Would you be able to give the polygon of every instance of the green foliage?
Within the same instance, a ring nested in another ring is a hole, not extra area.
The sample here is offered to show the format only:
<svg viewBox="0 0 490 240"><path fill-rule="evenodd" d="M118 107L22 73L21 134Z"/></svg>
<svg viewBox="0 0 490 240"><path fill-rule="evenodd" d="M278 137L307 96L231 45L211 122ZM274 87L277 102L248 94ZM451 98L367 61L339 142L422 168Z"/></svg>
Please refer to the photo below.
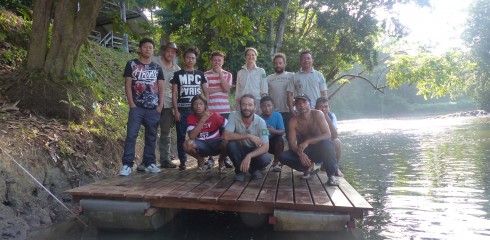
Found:
<svg viewBox="0 0 490 240"><path fill-rule="evenodd" d="M393 60L387 62L390 71L387 75L388 85L393 88L397 88L406 83L410 85L416 85L419 90L417 94L422 95L426 98L437 98L442 97L448 94L455 96L462 94L465 87L465 80L473 73L476 66L473 62L471 62L468 55L460 51L453 51L440 56L427 53L422 53L415 55L395 55Z"/></svg>
<svg viewBox="0 0 490 240"><path fill-rule="evenodd" d="M4 9L0 8L0 65L10 69L15 69L20 66L27 55L27 48L29 33L31 27L31 23L24 20L20 18L11 12Z"/></svg>
<svg viewBox="0 0 490 240"><path fill-rule="evenodd" d="M467 92L475 99L479 102L481 108L490 112L490 84L488 80L490 77L490 54L489 56L490 48L490 2L486 0L476 0L470 8L469 19L466 25L466 28L463 35L467 45L471 49L471 53L476 64L476 68L473 77L467 81Z"/></svg>

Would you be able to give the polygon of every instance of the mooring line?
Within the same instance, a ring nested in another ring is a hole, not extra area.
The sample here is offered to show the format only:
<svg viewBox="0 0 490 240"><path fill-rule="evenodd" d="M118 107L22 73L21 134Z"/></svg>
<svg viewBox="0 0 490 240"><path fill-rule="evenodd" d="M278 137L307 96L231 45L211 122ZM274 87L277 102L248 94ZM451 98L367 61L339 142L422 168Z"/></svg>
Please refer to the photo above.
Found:
<svg viewBox="0 0 490 240"><path fill-rule="evenodd" d="M1 147L0 146L0 151L7 155L12 161L13 161L26 173L40 186L59 203L67 210L74 215L76 219L82 223L85 227L89 227L83 220L78 217L78 215L69 208L60 200L50 191L37 180L34 176L17 161L16 162L15 158L8 153Z"/></svg>

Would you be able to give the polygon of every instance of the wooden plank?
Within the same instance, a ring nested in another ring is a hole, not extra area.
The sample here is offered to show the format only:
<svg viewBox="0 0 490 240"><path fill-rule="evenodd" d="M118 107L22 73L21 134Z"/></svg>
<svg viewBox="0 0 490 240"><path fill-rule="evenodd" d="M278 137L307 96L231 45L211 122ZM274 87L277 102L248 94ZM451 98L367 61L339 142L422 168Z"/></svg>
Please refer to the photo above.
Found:
<svg viewBox="0 0 490 240"><path fill-rule="evenodd" d="M276 199L276 195L278 190L278 186L280 174L280 172L274 172L271 166L266 176L266 179L264 183L257 199L257 202L268 203L274 203Z"/></svg>
<svg viewBox="0 0 490 240"><path fill-rule="evenodd" d="M218 200L218 202L236 202L242 193L249 183L250 180L249 177L246 177L245 181L234 181L232 185L224 192ZM235 173L231 175L235 176Z"/></svg>
<svg viewBox="0 0 490 240"><path fill-rule="evenodd" d="M267 176L263 177L265 178L259 179L251 179L247 187L242 193L238 200L242 202L256 202L256 201L261 190L265 180L266 180ZM266 175L270 169L270 164L266 170Z"/></svg>
<svg viewBox="0 0 490 240"><path fill-rule="evenodd" d="M145 198L152 199L164 198L164 197L168 196L168 193L181 186L184 185L193 179L198 175L195 168L191 168L193 169L188 169L184 171L179 171L181 172L177 175L177 179L170 184L166 184L153 190L148 192L145 194Z"/></svg>
<svg viewBox="0 0 490 240"><path fill-rule="evenodd" d="M206 181L202 183L194 189L186 194L182 196L182 199L191 200L198 200L209 191L215 188L219 182L220 183L223 179L225 179L228 174L230 174L229 172L225 174L219 174L218 169L214 169L209 173L210 177L207 181Z"/></svg>
<svg viewBox="0 0 490 240"><path fill-rule="evenodd" d="M233 171L229 171L231 172L229 173L211 189L205 193L205 194L200 197L200 200L206 202L211 202L216 203L219 199L228 189L234 182L235 173Z"/></svg>
<svg viewBox="0 0 490 240"><path fill-rule="evenodd" d="M209 172L208 174L197 173L197 175L191 180L172 190L168 192L164 195L166 199L179 199L184 195L191 191L196 190L194 189L203 183L210 180L212 177Z"/></svg>
<svg viewBox="0 0 490 240"><path fill-rule="evenodd" d="M352 205L350 202L338 186L329 186L327 185L328 177L326 173L327 172L321 171L317 174L321 181L331 200L334 206L341 207L352 207Z"/></svg>
<svg viewBox="0 0 490 240"><path fill-rule="evenodd" d="M304 180L299 177L303 175L303 172L293 171L293 187L295 203L297 204L312 205L313 205L313 202L309 187L306 180Z"/></svg>
<svg viewBox="0 0 490 240"><path fill-rule="evenodd" d="M333 206L333 204L331 200L317 175L315 175L309 180L307 180L310 189L311 197L312 195L314 205L321 206Z"/></svg>
<svg viewBox="0 0 490 240"><path fill-rule="evenodd" d="M366 199L359 194L344 178L339 178L341 191L345 194L354 207L359 208L368 209L373 209L373 208L366 200Z"/></svg>
<svg viewBox="0 0 490 240"><path fill-rule="evenodd" d="M280 174L278 190L277 189L276 203L287 204L293 204L294 202L293 181L293 170L289 167L285 165L283 165L282 170Z"/></svg>

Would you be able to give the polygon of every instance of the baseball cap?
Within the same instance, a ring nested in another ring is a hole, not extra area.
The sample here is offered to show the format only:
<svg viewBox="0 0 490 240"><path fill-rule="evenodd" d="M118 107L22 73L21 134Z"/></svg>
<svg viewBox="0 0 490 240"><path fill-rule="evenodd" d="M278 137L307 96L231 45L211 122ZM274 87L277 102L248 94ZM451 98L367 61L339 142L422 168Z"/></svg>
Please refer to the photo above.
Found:
<svg viewBox="0 0 490 240"><path fill-rule="evenodd" d="M311 102L310 98L305 94L301 94L297 95L294 99L295 101L299 99L303 99L309 101L307 102Z"/></svg>

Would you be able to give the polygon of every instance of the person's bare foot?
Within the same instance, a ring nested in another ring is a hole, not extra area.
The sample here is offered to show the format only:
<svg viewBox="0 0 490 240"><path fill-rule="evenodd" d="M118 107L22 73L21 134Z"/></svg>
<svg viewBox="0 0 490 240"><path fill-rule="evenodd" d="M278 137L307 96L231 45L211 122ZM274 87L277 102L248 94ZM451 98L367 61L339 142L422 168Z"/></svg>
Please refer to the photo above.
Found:
<svg viewBox="0 0 490 240"><path fill-rule="evenodd" d="M340 177L344 177L343 173L339 170L341 169L337 169L336 173L335 171L335 176Z"/></svg>

